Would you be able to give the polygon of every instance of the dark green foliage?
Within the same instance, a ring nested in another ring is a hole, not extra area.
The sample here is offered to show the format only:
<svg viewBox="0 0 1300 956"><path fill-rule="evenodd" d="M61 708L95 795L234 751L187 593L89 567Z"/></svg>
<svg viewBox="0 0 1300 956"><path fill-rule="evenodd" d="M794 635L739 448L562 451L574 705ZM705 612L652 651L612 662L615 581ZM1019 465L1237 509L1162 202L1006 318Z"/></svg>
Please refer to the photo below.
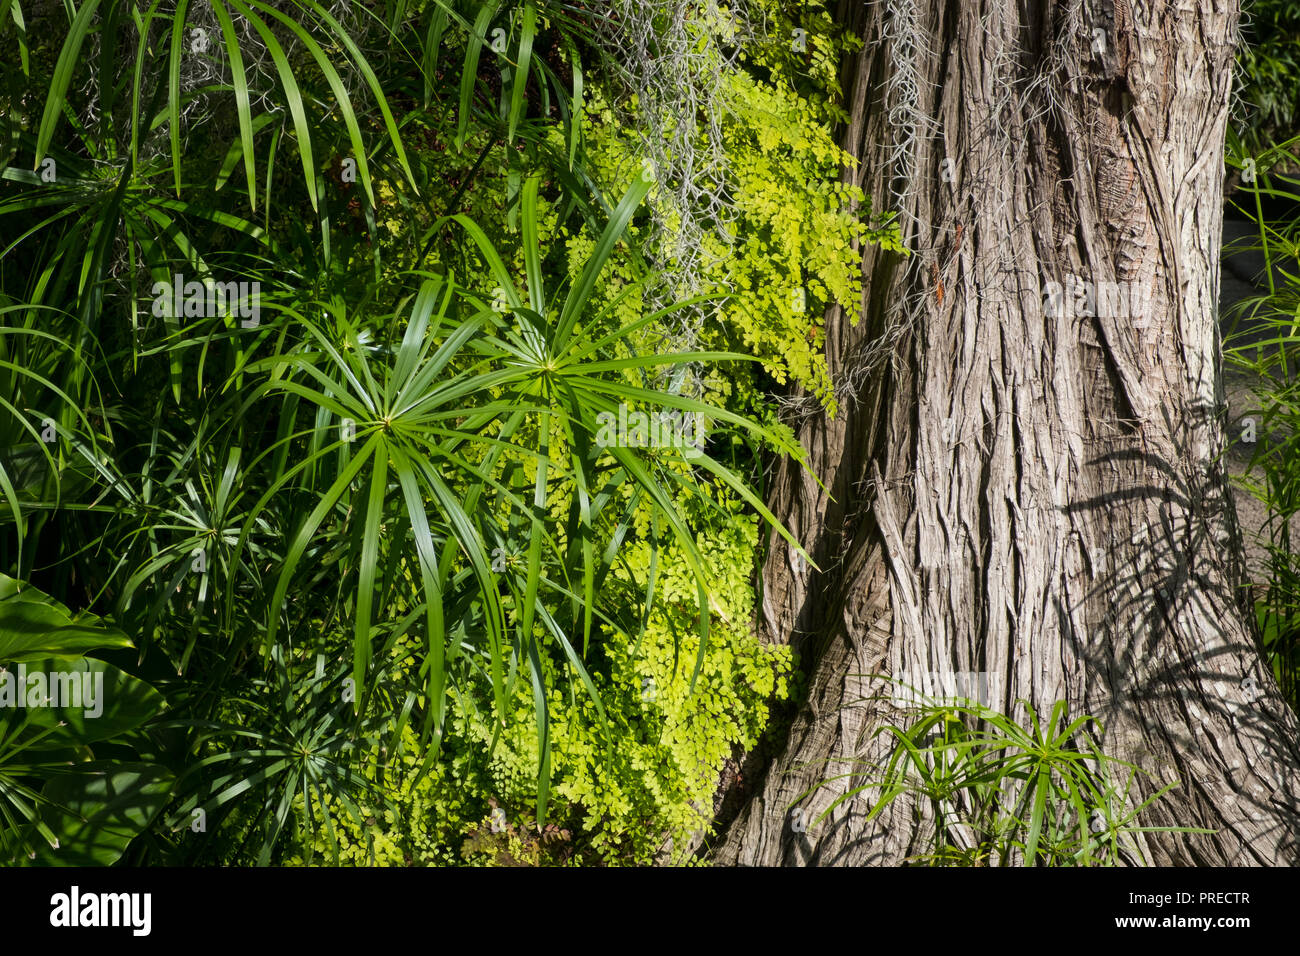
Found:
<svg viewBox="0 0 1300 956"><path fill-rule="evenodd" d="M1243 141L1247 150L1253 153L1265 150L1271 144L1286 140L1300 131L1300 4L1292 0L1246 0L1243 4L1243 44L1239 53L1239 76L1240 117L1244 124Z"/></svg>
<svg viewBox="0 0 1300 956"><path fill-rule="evenodd" d="M131 647L128 637L90 614L76 614L49 596L0 573L0 864L108 865L116 861L130 843L165 806L173 779L166 767L140 759L153 749L138 729L163 709L163 699L152 687L113 664L83 655Z"/></svg>
<svg viewBox="0 0 1300 956"><path fill-rule="evenodd" d="M1300 513L1300 385L1297 375L1300 351L1300 279L1295 267L1300 258L1300 178L1293 172L1300 167L1300 140L1294 138L1252 156L1245 155L1241 146L1233 144L1227 161L1241 170L1253 163L1254 175L1233 200L1237 211L1254 223L1255 235L1226 249L1224 254L1255 253L1263 260L1263 271L1256 279L1260 292L1241 301L1226 318L1225 355L1231 366L1253 379L1258 412L1235 425L1241 432L1229 436L1237 440L1247 433L1253 454L1241 483L1267 507L1267 524L1262 532L1267 555L1266 580L1257 581L1257 615L1263 643L1283 693L1293 706L1300 707L1300 567L1293 538L1294 520Z"/></svg>

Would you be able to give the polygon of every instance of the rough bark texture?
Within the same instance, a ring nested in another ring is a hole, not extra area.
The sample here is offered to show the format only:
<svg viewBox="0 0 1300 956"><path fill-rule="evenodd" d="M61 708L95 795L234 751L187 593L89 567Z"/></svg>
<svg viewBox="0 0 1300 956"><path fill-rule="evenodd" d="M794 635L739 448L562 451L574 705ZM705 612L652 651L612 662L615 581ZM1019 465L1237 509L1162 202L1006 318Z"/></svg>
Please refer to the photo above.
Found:
<svg viewBox="0 0 1300 956"><path fill-rule="evenodd" d="M1223 399L1215 318L1221 226L1222 156L1238 10L1237 0L1014 3L1009 0L847 0L839 15L865 42L844 69L851 116L843 144L862 164L851 173L880 209L900 209L909 258L864 248L864 318L856 325L828 315L827 358L841 390L841 413L805 419L798 430L826 490L788 463L778 472L772 503L821 568L803 567L776 536L764 571L763 621L767 639L796 645L810 680L782 748L748 790L729 795L737 809L713 856L722 864L892 864L922 849L923 827L905 806L868 823L866 798L853 800L804 833L794 823L813 819L861 778L818 782L881 762L887 745L875 732L893 713L875 676L988 671L994 707L1019 714L1018 697L1046 713L1058 698L1104 721L1103 749L1146 770L1143 795L1176 780L1180 785L1143 816L1145 825L1209 827L1216 835L1153 834L1130 860L1156 864L1300 864L1300 728L1262 662L1240 582L1239 541L1221 460ZM1135 282L1143 308L1080 316L1056 305L1049 284Z"/></svg>

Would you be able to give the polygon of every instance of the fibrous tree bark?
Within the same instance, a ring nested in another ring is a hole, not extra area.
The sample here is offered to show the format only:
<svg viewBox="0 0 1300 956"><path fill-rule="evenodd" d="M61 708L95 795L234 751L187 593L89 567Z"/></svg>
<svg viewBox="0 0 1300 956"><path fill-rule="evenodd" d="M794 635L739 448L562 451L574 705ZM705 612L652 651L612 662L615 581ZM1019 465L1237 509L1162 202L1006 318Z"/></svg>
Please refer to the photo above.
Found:
<svg viewBox="0 0 1300 956"><path fill-rule="evenodd" d="M807 691L761 777L737 793L714 857L720 864L896 864L921 849L924 822L902 805L868 822L868 796L846 802L818 825L799 833L791 807L807 822L868 777L828 779L882 764L889 743L875 731L895 715L876 675L987 673L993 708L1023 714L1022 698L1044 714L1059 699L1102 720L1102 749L1143 769L1141 793L1179 783L1141 817L1144 825L1211 828L1214 835L1161 833L1142 837L1129 861L1158 865L1300 863L1300 729L1261 657L1241 579L1240 544L1222 460L1223 393L1216 321L1224 140L1239 11L1237 0L1047 0L1041 4L1001 0L843 0L839 20L865 41L843 70L850 114L843 145L860 163L846 173L882 208L897 209L910 256L863 248L864 314L856 326L835 310L827 315L827 360L840 388L840 411L806 417L797 428L822 487L792 462L780 466L769 498L818 565L806 566L774 535L763 575L762 629L767 639L795 645L808 677Z"/></svg>

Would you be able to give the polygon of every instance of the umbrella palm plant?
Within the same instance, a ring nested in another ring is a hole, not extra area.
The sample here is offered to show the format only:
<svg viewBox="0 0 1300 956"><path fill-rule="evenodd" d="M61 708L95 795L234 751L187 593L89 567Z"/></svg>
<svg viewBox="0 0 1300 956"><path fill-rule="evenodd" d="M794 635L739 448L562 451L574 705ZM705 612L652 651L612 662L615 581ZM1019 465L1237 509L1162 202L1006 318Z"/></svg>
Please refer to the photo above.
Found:
<svg viewBox="0 0 1300 956"><path fill-rule="evenodd" d="M618 611L601 600L635 507L646 508L677 539L698 583L701 656L708 633L710 574L683 516L679 498L693 495L696 469L722 481L786 534L742 480L706 453L680 448L641 449L596 441L599 417L625 403L672 408L746 430L785 451L795 451L781 436L724 409L638 383L646 370L693 361L742 360L732 353L636 354L636 334L663 316L654 312L619 328L593 296L598 278L650 185L638 182L623 197L589 258L563 292L547 299L537 227L537 178L525 186L521 213L525 283L517 289L502 259L477 224L457 216L499 284L491 297L463 287L448 275L426 273L409 303L401 342L391 349L367 344L359 321L339 302L317 304L323 319L292 313L307 334L298 345L248 364L242 372L265 377L250 402L272 401L281 436L259 458L283 462L248 515L232 561L253 537L258 522L288 487L310 490L311 510L295 517L271 593L262 644L268 654L288 628L297 571L309 556L335 552L348 582L356 708L363 712L380 607L420 610L425 645L423 703L426 734L441 735L447 689L458 661L488 679L499 719L505 717L518 680L533 686L542 774L538 798L543 813L547 799L548 722L543 654L553 649L582 684L600 712L600 697L583 660L598 621L612 622ZM503 562L498 552L513 526L527 550ZM453 620L468 639L450 640Z"/></svg>

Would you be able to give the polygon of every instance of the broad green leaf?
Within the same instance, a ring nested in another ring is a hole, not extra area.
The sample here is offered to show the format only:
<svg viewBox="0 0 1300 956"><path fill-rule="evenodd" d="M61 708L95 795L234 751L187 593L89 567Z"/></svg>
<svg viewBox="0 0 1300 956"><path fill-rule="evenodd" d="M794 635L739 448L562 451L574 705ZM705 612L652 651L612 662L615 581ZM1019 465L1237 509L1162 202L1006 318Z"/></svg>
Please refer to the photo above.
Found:
<svg viewBox="0 0 1300 956"><path fill-rule="evenodd" d="M75 659L94 649L132 647L130 639L119 630L102 624L92 615L72 616L68 609L30 585L19 588L19 582L0 573L0 663L15 663L40 660L51 657Z"/></svg>
<svg viewBox="0 0 1300 956"><path fill-rule="evenodd" d="M35 746L41 749L84 744L116 737L139 726L162 712L165 703L161 694L148 684L101 660L83 658L73 661L53 659L26 664L29 692L32 685L32 675L37 672L44 674L47 691L52 697L51 706L24 709L30 728L57 728ZM3 679L0 677L0 702L4 699Z"/></svg>
<svg viewBox="0 0 1300 956"><path fill-rule="evenodd" d="M144 830L169 801L173 780L172 774L163 767L142 763L114 763L57 776L44 786L43 796L57 807L44 807L43 819L57 838L58 848L38 846L35 865L60 866L109 866L116 863L132 840Z"/></svg>

